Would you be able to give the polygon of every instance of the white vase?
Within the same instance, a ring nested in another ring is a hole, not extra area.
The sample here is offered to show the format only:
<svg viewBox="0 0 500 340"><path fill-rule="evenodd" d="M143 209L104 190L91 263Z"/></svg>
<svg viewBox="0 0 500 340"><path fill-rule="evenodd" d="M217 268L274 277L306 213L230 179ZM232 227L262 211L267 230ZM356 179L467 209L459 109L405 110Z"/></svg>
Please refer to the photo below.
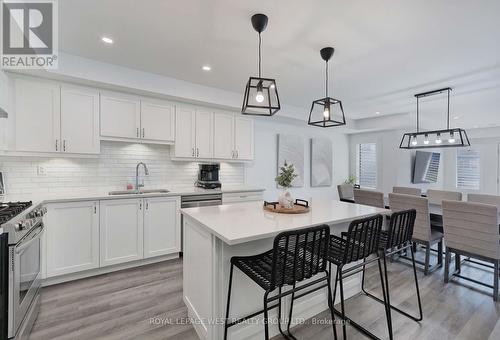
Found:
<svg viewBox="0 0 500 340"><path fill-rule="evenodd" d="M288 189L284 189L280 195L279 198L279 204L283 207L287 209L292 209L294 206L294 200L291 194Z"/></svg>

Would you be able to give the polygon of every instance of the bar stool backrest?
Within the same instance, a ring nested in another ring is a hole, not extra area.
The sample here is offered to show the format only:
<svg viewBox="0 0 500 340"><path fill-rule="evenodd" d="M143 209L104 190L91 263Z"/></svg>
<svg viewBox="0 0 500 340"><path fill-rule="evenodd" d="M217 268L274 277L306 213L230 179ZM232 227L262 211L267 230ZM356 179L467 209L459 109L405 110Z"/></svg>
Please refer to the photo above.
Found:
<svg viewBox="0 0 500 340"><path fill-rule="evenodd" d="M408 210L403 210L398 212L394 212L391 216L389 226L388 234L387 249L389 249L405 245L412 241L413 233L414 226L416 217L416 209L410 209Z"/></svg>
<svg viewBox="0 0 500 340"><path fill-rule="evenodd" d="M431 237L431 231L429 207L429 203L427 198L412 195L389 193L389 201L390 209L395 212L412 209L416 209L416 216L413 231L413 238L422 241L430 241Z"/></svg>
<svg viewBox="0 0 500 340"><path fill-rule="evenodd" d="M342 184L337 186L339 197L339 199L354 199L354 186L350 184Z"/></svg>
<svg viewBox="0 0 500 340"><path fill-rule="evenodd" d="M497 206L498 209L500 209L500 196L495 195L479 194L475 194L469 193L471 194L467 194L467 199L469 202L473 202L487 204L493 205Z"/></svg>
<svg viewBox="0 0 500 340"><path fill-rule="evenodd" d="M287 285L292 285L298 282L311 277L318 273L326 270L328 245L329 245L330 228L328 224L304 229L295 230L283 232L277 235L274 240L272 266L272 272L270 286L270 290Z"/></svg>
<svg viewBox="0 0 500 340"><path fill-rule="evenodd" d="M429 203L434 204L441 205L442 201L444 200L448 200L461 201L462 199L462 192L438 190L430 189L428 190L427 191L427 197L429 201Z"/></svg>
<svg viewBox="0 0 500 340"><path fill-rule="evenodd" d="M383 221L382 215L378 214L369 217L352 221L349 226L346 241L346 249L344 256L343 263L345 264L363 259L372 254L377 253L379 247L380 233Z"/></svg>
<svg viewBox="0 0 500 340"><path fill-rule="evenodd" d="M354 188L354 199L355 203L381 208L385 208L384 199L384 193L372 190L358 189Z"/></svg>
<svg viewBox="0 0 500 340"><path fill-rule="evenodd" d="M442 201L443 225L446 246L452 248L492 259L500 259L500 239L498 221L498 210L497 206L480 203L449 201Z"/></svg>
<svg viewBox="0 0 500 340"><path fill-rule="evenodd" d="M393 189L393 193L407 194L410 195L421 196L421 189L419 188L406 187L394 186Z"/></svg>

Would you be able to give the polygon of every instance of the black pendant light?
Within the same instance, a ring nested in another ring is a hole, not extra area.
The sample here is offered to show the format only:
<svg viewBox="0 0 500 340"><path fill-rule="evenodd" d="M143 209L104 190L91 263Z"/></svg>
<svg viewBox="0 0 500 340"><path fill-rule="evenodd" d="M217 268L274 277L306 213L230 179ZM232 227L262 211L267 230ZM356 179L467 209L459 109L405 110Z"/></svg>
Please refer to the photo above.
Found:
<svg viewBox="0 0 500 340"><path fill-rule="evenodd" d="M266 78L262 78L261 73L261 33L267 28L268 18L265 14L256 14L251 17L252 27L258 32L259 36L258 65L258 77L250 77L246 85L244 99L242 109L242 114L261 116L271 116L280 110L280 102L275 79Z"/></svg>
<svg viewBox="0 0 500 340"><path fill-rule="evenodd" d="M450 97L451 87L440 89L417 94L414 96L417 98L416 115L417 128L415 132L404 133L400 145L400 149L419 149L432 148L455 147L465 147L471 145L465 130L460 128L450 128ZM419 128L419 99L425 97L439 94L447 92L447 129L427 131L420 132Z"/></svg>
<svg viewBox="0 0 500 340"><path fill-rule="evenodd" d="M325 87L325 97L312 102L308 123L310 125L321 127L331 127L345 125L346 123L342 103L340 100L328 96L328 62L334 54L334 47L326 47L320 50L320 54L326 65L325 74L326 72Z"/></svg>

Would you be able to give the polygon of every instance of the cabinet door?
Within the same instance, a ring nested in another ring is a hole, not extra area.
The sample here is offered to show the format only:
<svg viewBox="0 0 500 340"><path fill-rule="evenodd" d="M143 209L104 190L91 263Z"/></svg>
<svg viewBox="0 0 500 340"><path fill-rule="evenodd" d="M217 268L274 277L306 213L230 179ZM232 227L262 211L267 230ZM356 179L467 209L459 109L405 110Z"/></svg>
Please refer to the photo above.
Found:
<svg viewBox="0 0 500 340"><path fill-rule="evenodd" d="M235 135L235 144L236 158L243 160L254 160L254 128L252 119L239 117L235 117L234 133Z"/></svg>
<svg viewBox="0 0 500 340"><path fill-rule="evenodd" d="M81 202L61 203L47 205L47 213L44 217L45 227L46 265L47 277L51 277L66 274L97 268L99 267L99 211L98 202L92 201Z"/></svg>
<svg viewBox="0 0 500 340"><path fill-rule="evenodd" d="M144 257L146 258L173 253L180 252L180 210L180 197L161 197L159 198L151 198L145 199L144 222Z"/></svg>
<svg viewBox="0 0 500 340"><path fill-rule="evenodd" d="M79 87L63 85L61 89L61 128L62 150L64 152L71 153L98 154L100 150L99 125L99 94L97 90Z"/></svg>
<svg viewBox="0 0 500 340"><path fill-rule="evenodd" d="M107 137L124 138L130 138L137 139L140 135L140 100L136 97L122 94L106 92L102 92L100 98L101 111L100 114L100 122L101 136Z"/></svg>
<svg viewBox="0 0 500 340"><path fill-rule="evenodd" d="M111 265L142 259L143 257L143 204L142 199L119 199L115 200L106 200L100 201L100 267Z"/></svg>
<svg viewBox="0 0 500 340"><path fill-rule="evenodd" d="M141 100L141 136L143 139L163 142L174 142L174 135L175 107L173 103L149 100Z"/></svg>
<svg viewBox="0 0 500 340"><path fill-rule="evenodd" d="M196 110L196 158L213 158L213 121L214 113L209 111L201 110Z"/></svg>
<svg viewBox="0 0 500 340"><path fill-rule="evenodd" d="M217 111L214 115L214 153L212 157L220 159L231 159L235 157L234 150L234 115L226 113L217 113Z"/></svg>
<svg viewBox="0 0 500 340"><path fill-rule="evenodd" d="M15 135L16 147L16 151L47 152L60 152L60 86L54 83L34 80L16 79L14 84L15 120L16 131Z"/></svg>
<svg viewBox="0 0 500 340"><path fill-rule="evenodd" d="M187 106L177 106L176 110L175 129L175 157L183 157L194 158L196 154L195 153L195 109Z"/></svg>

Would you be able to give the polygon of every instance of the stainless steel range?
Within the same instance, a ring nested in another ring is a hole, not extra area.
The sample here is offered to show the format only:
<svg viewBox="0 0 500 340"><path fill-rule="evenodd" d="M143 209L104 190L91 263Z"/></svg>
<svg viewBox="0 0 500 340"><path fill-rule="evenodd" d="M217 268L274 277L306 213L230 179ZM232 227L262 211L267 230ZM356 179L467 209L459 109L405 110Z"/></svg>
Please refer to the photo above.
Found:
<svg viewBox="0 0 500 340"><path fill-rule="evenodd" d="M7 338L27 339L38 314L40 299L41 275L41 236L44 230L43 217L47 209L39 205L34 205L30 202L16 202L0 203L0 226L7 235L6 239L8 246L0 256L8 258L7 269L7 285L8 295L6 312L7 328Z"/></svg>

